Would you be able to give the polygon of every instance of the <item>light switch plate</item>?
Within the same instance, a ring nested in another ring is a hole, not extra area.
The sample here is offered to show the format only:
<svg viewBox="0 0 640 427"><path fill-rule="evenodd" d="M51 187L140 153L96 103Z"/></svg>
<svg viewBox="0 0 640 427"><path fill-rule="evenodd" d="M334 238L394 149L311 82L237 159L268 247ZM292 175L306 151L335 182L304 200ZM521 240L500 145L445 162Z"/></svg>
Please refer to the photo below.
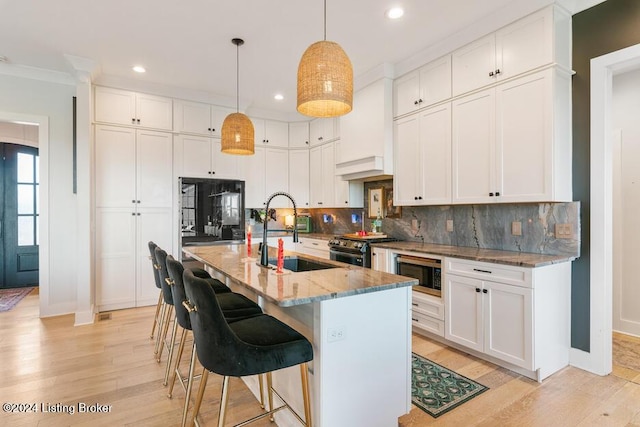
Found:
<svg viewBox="0 0 640 427"><path fill-rule="evenodd" d="M573 227L571 223L557 223L555 226L555 237L558 239L565 239L572 238L573 236Z"/></svg>
<svg viewBox="0 0 640 427"><path fill-rule="evenodd" d="M453 220L446 220L446 231L448 232L452 232L453 230Z"/></svg>
<svg viewBox="0 0 640 427"><path fill-rule="evenodd" d="M512 235L517 236L521 236L522 234L522 223L519 221L513 221L511 225L511 231Z"/></svg>

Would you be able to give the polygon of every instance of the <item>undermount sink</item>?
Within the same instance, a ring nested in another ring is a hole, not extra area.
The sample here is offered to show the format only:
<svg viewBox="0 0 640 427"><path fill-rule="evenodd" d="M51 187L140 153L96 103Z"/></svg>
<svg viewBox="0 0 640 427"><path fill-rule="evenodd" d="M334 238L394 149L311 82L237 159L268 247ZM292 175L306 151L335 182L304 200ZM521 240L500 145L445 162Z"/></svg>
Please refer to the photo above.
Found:
<svg viewBox="0 0 640 427"><path fill-rule="evenodd" d="M309 271L326 269L337 268L335 265L327 264L319 262L309 259L296 256L285 256L283 268L293 272L302 272ZM277 258L269 258L269 264L276 266L277 264Z"/></svg>

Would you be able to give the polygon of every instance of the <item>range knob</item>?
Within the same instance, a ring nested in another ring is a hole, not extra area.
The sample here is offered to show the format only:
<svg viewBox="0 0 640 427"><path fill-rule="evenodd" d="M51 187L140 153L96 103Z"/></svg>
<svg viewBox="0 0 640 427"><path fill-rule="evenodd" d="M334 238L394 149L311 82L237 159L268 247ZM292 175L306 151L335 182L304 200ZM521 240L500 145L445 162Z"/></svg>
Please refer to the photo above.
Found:
<svg viewBox="0 0 640 427"><path fill-rule="evenodd" d="M356 242L354 245L355 248L360 248L364 245L360 242Z"/></svg>
<svg viewBox="0 0 640 427"><path fill-rule="evenodd" d="M347 246L347 242L346 241L342 241L341 240L340 245L345 246Z"/></svg>

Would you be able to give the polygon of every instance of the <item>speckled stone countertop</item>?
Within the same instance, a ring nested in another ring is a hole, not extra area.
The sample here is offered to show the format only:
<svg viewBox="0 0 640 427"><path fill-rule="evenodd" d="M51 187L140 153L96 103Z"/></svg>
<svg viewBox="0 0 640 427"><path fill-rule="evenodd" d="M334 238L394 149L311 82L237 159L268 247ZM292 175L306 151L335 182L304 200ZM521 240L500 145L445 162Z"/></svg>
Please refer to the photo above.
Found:
<svg viewBox="0 0 640 427"><path fill-rule="evenodd" d="M299 255L326 264L334 264L336 268L295 273L285 270L285 274L276 274L275 270L258 265L258 245L252 245L252 255L255 259L247 259L247 245L219 245L217 246L191 246L183 248L184 252L227 277L233 282L251 290L277 305L285 307L379 291L417 285L418 281L411 278L395 275L306 255ZM270 257L276 257L276 248L270 248ZM285 256L298 255L294 252L285 251Z"/></svg>
<svg viewBox="0 0 640 427"><path fill-rule="evenodd" d="M398 242L377 243L371 245L376 247L394 250L410 251L429 254L493 263L525 267L533 268L548 265L572 261L577 258L564 255L544 255L532 253L517 252L475 248L471 247L463 247L415 242L400 241Z"/></svg>

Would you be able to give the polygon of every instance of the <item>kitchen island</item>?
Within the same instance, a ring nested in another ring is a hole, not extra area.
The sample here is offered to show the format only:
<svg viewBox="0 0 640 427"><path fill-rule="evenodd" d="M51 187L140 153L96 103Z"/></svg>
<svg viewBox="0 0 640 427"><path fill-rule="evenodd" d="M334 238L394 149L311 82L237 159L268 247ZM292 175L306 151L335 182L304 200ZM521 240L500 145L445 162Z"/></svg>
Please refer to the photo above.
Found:
<svg viewBox="0 0 640 427"><path fill-rule="evenodd" d="M308 365L314 426L351 426L360 425L385 427L397 425L397 418L410 411L411 305L411 288L418 280L318 258L307 255L302 257L326 264L331 264L331 268L302 272L286 271L278 275L274 269L258 265L257 244L252 247L253 259L248 259L246 245L183 247L185 254L202 262L213 276L225 281L232 289L257 301L265 312L283 321L307 337L313 345L315 359ZM303 413L301 388L297 366L274 373L274 387L299 414ZM287 410L276 413L276 421L279 426L298 426L299 422ZM257 377L246 377L245 381L255 396L259 395ZM276 253L274 247L269 249L275 259ZM298 255L292 252L285 252L286 256Z"/></svg>

